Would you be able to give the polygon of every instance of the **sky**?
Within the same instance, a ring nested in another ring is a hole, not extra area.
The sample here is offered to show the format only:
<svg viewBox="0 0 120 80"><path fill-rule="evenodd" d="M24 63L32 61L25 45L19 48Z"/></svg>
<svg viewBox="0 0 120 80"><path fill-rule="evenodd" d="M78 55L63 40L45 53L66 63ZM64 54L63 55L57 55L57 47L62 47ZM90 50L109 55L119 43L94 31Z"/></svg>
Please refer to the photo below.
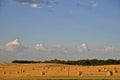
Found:
<svg viewBox="0 0 120 80"><path fill-rule="evenodd" d="M120 1L118 0L0 0L0 61L4 61L9 62L13 60L49 60L53 59L68 60L92 59L120 59L120 25Z"/></svg>

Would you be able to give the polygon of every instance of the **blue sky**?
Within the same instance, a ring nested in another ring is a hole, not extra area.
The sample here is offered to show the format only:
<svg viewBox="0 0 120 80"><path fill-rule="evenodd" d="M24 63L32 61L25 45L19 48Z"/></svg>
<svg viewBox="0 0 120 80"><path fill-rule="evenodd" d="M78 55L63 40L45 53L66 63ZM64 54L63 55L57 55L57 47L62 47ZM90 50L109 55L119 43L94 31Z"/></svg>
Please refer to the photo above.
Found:
<svg viewBox="0 0 120 80"><path fill-rule="evenodd" d="M8 61L14 59L30 59L37 60L42 59L42 60L58 58L59 59L71 59L94 58L98 58L103 59L112 58L119 59L120 53L120 35L119 37L120 31L120 5L119 7L120 1L118 0L42 0L45 2L43 3L32 3L28 2L23 6L19 6L22 5L22 1L23 1L23 5L26 0L15 0L17 1L9 0L2 0L0 3L2 4L0 7L0 55L1 61ZM39 51L32 49L35 47L39 47ZM23 48L19 50L16 49L23 47L27 50L22 50ZM51 4L47 4L47 1L51 2ZM85 48L80 45L85 44ZM7 45L9 42L9 50ZM86 56L91 54L91 57ZM21 43L18 46L17 43ZM40 50L43 49L44 47L44 51ZM43 57L39 57L37 56L42 56ZM38 46L36 45L39 44ZM78 49L79 46L79 51ZM95 51L98 50L97 52ZM54 54L49 54L52 53ZM50 56L53 55L55 56ZM77 57L80 56L82 57Z"/></svg>

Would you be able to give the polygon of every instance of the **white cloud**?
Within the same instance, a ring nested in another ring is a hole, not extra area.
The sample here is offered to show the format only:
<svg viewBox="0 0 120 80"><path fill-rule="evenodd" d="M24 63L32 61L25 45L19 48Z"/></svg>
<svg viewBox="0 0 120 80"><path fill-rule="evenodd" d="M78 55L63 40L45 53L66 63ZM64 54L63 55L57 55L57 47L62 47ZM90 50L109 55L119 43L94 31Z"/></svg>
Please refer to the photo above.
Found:
<svg viewBox="0 0 120 80"><path fill-rule="evenodd" d="M89 58L107 58L116 57L114 58L118 57L119 59L120 53L120 47L119 43L118 45L102 45L102 43L99 47L99 45L88 45L87 43L83 43L73 46L65 46L60 44L56 45L57 44L53 45L45 46L45 45L41 43L33 44L35 45L33 45L28 46L27 44L25 48L18 39L16 39L14 40L9 42L5 45L4 46L0 46L0 54L2 58L0 59L5 59L7 57L9 58L10 56L8 55L11 55L12 58L10 59L18 58L23 59L23 56L26 60L27 58L32 59L34 58L35 60L37 57L38 61L41 57L41 59L52 59L56 58L61 59L72 59ZM8 54L10 53L16 53L18 54Z"/></svg>
<svg viewBox="0 0 120 80"><path fill-rule="evenodd" d="M4 47L3 50L8 51L13 51L11 52L17 51L21 51L25 49L24 45L23 47L21 43L18 39L16 39L12 41L7 43Z"/></svg>
<svg viewBox="0 0 120 80"><path fill-rule="evenodd" d="M88 47L87 43L82 43L81 46L81 48L85 49L89 48Z"/></svg>
<svg viewBox="0 0 120 80"><path fill-rule="evenodd" d="M81 53L82 52L87 52L88 51L88 47L87 43L83 43L80 45L76 46L76 49L74 49Z"/></svg>
<svg viewBox="0 0 120 80"><path fill-rule="evenodd" d="M9 42L4 46L0 46L0 51L6 53L12 52L13 53L21 53L21 52L22 51L24 50L24 52L22 52L23 54L25 51L26 54L29 53L27 54L32 53L38 53L43 54L43 53L47 55L48 54L57 54L55 55L59 54L63 54L67 55L66 54L72 57L72 53L77 53L75 54L82 53L80 54L85 53L94 54L98 55L103 54L110 54L108 53L112 54L116 53L120 53L120 46L118 45L119 46L113 45L105 45L97 46L99 45L94 46L90 46L89 44L89 48L87 43L83 43L75 46L69 46L57 45L53 45L45 46L44 44L40 43L39 43L32 45L28 46L27 44L26 48L23 44L22 46L21 42L17 39L14 40Z"/></svg>
<svg viewBox="0 0 120 80"><path fill-rule="evenodd" d="M31 4L31 8L38 8L39 7L38 4L34 3L35 4Z"/></svg>
<svg viewBox="0 0 120 80"><path fill-rule="evenodd" d="M98 7L98 3L94 3L90 4L91 9L92 8L94 8Z"/></svg>
<svg viewBox="0 0 120 80"><path fill-rule="evenodd" d="M37 44L35 45L35 49L40 50L46 50L46 49L42 43Z"/></svg>
<svg viewBox="0 0 120 80"><path fill-rule="evenodd" d="M5 46L7 47L16 46L20 46L21 44L19 40L17 39L16 39L12 41L7 43Z"/></svg>

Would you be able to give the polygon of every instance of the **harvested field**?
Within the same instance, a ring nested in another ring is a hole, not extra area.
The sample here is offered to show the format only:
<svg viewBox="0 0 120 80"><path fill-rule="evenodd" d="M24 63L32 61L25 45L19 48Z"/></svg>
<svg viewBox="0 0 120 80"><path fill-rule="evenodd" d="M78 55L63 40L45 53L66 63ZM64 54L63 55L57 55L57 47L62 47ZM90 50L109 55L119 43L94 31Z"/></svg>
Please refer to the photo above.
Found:
<svg viewBox="0 0 120 80"><path fill-rule="evenodd" d="M58 64L44 63L28 64L24 64L8 63L0 63L0 80L31 80L48 79L80 79L82 80L89 79L93 80L98 79L102 80L101 79L112 80L110 79L117 79L119 80L120 78L120 65L112 65L96 66L87 66L71 65Z"/></svg>

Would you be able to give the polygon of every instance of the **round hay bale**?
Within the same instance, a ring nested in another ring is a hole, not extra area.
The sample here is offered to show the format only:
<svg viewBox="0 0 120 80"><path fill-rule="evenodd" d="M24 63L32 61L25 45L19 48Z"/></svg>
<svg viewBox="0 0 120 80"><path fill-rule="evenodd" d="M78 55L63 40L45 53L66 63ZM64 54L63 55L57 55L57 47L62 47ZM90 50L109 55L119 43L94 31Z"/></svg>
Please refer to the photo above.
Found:
<svg viewBox="0 0 120 80"><path fill-rule="evenodd" d="M112 76L113 74L113 72L111 71L107 71L106 76Z"/></svg>
<svg viewBox="0 0 120 80"><path fill-rule="evenodd" d="M21 73L19 72L18 70L17 74Z"/></svg>
<svg viewBox="0 0 120 80"><path fill-rule="evenodd" d="M32 68L32 70L35 70L35 68Z"/></svg>
<svg viewBox="0 0 120 80"><path fill-rule="evenodd" d="M114 69L117 69L115 66Z"/></svg>
<svg viewBox="0 0 120 80"><path fill-rule="evenodd" d="M43 77L46 73L44 72L42 72Z"/></svg>
<svg viewBox="0 0 120 80"><path fill-rule="evenodd" d="M6 72L3 73L6 74Z"/></svg>
<svg viewBox="0 0 120 80"><path fill-rule="evenodd" d="M49 65L47 68L48 69L50 69Z"/></svg>
<svg viewBox="0 0 120 80"><path fill-rule="evenodd" d="M23 70L23 74L25 71L26 70Z"/></svg>
<svg viewBox="0 0 120 80"><path fill-rule="evenodd" d="M99 69L97 69L97 72L101 72L101 70Z"/></svg>
<svg viewBox="0 0 120 80"><path fill-rule="evenodd" d="M102 68L105 70L106 70L106 68Z"/></svg>
<svg viewBox="0 0 120 80"><path fill-rule="evenodd" d="M82 76L82 71L79 71L78 74L80 76Z"/></svg>
<svg viewBox="0 0 120 80"><path fill-rule="evenodd" d="M116 70L113 72L118 73L118 71Z"/></svg>

